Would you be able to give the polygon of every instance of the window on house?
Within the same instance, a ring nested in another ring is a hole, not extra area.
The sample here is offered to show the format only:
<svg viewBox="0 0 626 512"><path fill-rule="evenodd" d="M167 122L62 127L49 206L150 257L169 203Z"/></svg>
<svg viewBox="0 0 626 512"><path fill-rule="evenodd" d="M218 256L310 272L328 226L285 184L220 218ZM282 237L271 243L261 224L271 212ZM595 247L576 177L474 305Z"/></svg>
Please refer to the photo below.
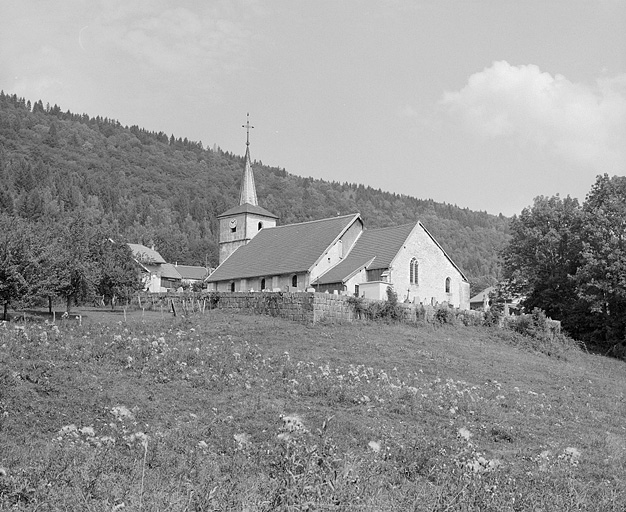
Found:
<svg viewBox="0 0 626 512"><path fill-rule="evenodd" d="M359 297L359 285L355 285L354 290L354 295L355 297Z"/></svg>
<svg viewBox="0 0 626 512"><path fill-rule="evenodd" d="M419 284L418 269L419 265L417 259L413 258L410 263L410 284L414 284L415 285Z"/></svg>
<svg viewBox="0 0 626 512"><path fill-rule="evenodd" d="M451 278L447 277L445 283L445 291L446 293L450 293Z"/></svg>
<svg viewBox="0 0 626 512"><path fill-rule="evenodd" d="M261 278L261 290L265 290L266 288L266 281L264 277L262 280Z"/></svg>
<svg viewBox="0 0 626 512"><path fill-rule="evenodd" d="M237 229L236 227L231 227L230 231L232 232L230 233L235 233Z"/></svg>
<svg viewBox="0 0 626 512"><path fill-rule="evenodd" d="M263 223L261 222L259 222L258 225L258 230L260 231L263 227Z"/></svg>
<svg viewBox="0 0 626 512"><path fill-rule="evenodd" d="M235 292L235 282L233 282L235 281L231 282L230 286L230 290L231 292Z"/></svg>
<svg viewBox="0 0 626 512"><path fill-rule="evenodd" d="M298 284L298 280L297 275L294 275L292 278L292 287L297 288Z"/></svg>

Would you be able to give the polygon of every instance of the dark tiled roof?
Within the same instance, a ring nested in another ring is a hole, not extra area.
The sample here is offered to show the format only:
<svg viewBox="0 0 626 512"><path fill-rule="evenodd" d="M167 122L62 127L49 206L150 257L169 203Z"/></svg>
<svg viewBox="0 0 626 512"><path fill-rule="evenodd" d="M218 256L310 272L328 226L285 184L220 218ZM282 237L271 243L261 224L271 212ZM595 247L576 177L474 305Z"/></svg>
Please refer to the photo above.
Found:
<svg viewBox="0 0 626 512"><path fill-rule="evenodd" d="M198 266L180 265L176 264L175 267L182 279L202 280L207 277L208 269L204 267Z"/></svg>
<svg viewBox="0 0 626 512"><path fill-rule="evenodd" d="M251 213L273 218L279 218L276 215L261 207L261 206L244 203L246 204L236 206L219 215L218 214L218 219L223 217L241 213Z"/></svg>
<svg viewBox="0 0 626 512"><path fill-rule="evenodd" d="M174 265L166 263L161 266L161 277L163 278L176 280L180 280L181 276Z"/></svg>
<svg viewBox="0 0 626 512"><path fill-rule="evenodd" d="M165 261L157 251L140 244L136 244L128 243L127 245L129 246L133 254L133 257L140 262L146 264L162 264L166 263Z"/></svg>
<svg viewBox="0 0 626 512"><path fill-rule="evenodd" d="M371 261L367 266L368 270L388 268L415 226L415 223L392 227L364 230L353 248L344 260L317 279L314 284L325 284L342 282L355 272Z"/></svg>
<svg viewBox="0 0 626 512"><path fill-rule="evenodd" d="M324 253L331 244L351 225L360 218L359 213L338 217L263 229L247 244L239 248L220 265L208 278L206 282L212 282L243 278L270 276L308 271Z"/></svg>

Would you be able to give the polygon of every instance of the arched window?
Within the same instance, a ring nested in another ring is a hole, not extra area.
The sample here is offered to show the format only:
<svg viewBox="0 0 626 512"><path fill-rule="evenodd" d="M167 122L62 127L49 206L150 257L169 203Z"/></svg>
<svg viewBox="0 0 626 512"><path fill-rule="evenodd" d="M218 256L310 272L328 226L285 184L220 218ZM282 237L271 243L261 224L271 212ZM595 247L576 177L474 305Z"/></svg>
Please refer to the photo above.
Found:
<svg viewBox="0 0 626 512"><path fill-rule="evenodd" d="M292 287L297 288L298 284L298 280L297 275L294 275L292 278Z"/></svg>
<svg viewBox="0 0 626 512"><path fill-rule="evenodd" d="M258 230L260 231L263 227L263 222L258 222Z"/></svg>
<svg viewBox="0 0 626 512"><path fill-rule="evenodd" d="M450 277L447 277L445 283L445 291L446 293L450 293L450 289L451 281Z"/></svg>
<svg viewBox="0 0 626 512"><path fill-rule="evenodd" d="M233 282L235 281L231 282L230 286L231 292L235 292L235 282Z"/></svg>
<svg viewBox="0 0 626 512"><path fill-rule="evenodd" d="M265 290L266 288L266 282L265 278L262 278L261 281L261 291Z"/></svg>
<svg viewBox="0 0 626 512"><path fill-rule="evenodd" d="M410 263L410 284L416 285L419 284L418 268L419 266L418 262L416 258L413 258Z"/></svg>

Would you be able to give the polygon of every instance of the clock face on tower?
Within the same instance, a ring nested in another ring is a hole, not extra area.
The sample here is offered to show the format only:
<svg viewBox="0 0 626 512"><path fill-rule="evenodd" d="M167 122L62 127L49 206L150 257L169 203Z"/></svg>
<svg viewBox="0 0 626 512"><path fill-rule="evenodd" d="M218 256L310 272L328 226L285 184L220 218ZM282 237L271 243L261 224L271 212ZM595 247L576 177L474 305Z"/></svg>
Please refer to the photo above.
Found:
<svg viewBox="0 0 626 512"><path fill-rule="evenodd" d="M237 219L232 219L229 221L229 225L231 228L235 228L237 225Z"/></svg>

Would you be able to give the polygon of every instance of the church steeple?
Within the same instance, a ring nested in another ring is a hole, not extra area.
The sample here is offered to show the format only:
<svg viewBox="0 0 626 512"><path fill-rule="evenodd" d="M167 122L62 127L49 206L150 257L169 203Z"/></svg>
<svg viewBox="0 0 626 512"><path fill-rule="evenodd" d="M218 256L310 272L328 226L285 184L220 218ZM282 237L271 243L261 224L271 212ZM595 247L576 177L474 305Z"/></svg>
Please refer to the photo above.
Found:
<svg viewBox="0 0 626 512"><path fill-rule="evenodd" d="M240 247L245 245L263 229L275 227L278 217L258 204L249 150L250 143L249 139L250 129L255 128L249 124L249 113L246 124L241 126L247 129L245 163L242 179L239 204L218 216L220 224L219 245L219 264L223 262L235 251Z"/></svg>
<svg viewBox="0 0 626 512"><path fill-rule="evenodd" d="M242 205L247 204L258 205L258 203L255 186L253 170L252 171L249 147L250 144L249 139L250 128L255 128L249 124L249 112L247 115L247 123L241 126L247 129L245 164L242 180L240 191L240 199L239 204Z"/></svg>

